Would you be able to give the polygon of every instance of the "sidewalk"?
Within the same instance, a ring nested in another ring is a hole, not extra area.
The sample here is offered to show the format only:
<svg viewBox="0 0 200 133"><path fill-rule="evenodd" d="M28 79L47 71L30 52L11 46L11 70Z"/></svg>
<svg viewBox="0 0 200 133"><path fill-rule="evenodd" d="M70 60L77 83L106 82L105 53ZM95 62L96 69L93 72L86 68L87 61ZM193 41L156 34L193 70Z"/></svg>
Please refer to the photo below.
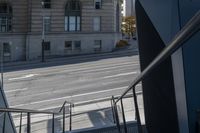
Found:
<svg viewBox="0 0 200 133"><path fill-rule="evenodd" d="M76 130L85 129L83 130L101 128L105 127L114 126L113 119L112 111L110 107L111 107L111 105L110 101L100 101L102 102L93 103L85 105L76 106L73 108L72 127L73 132L76 132ZM36 133L47 133L51 132L52 119L51 121L52 116L46 115L32 115L31 120L32 124L31 128L31 132ZM134 121L135 121L135 111L134 107L133 98L131 97L129 98L125 98L123 99L125 115L126 119L127 122ZM56 133L60 133L62 130L62 115L59 115L55 117L55 129ZM142 96L140 93L138 96L139 107L141 115L142 123L144 123L144 117L143 112L144 114ZM122 119L121 106L120 101L117 106L118 107L118 111L120 122L123 123ZM67 112L66 117L65 123L66 131L70 130L69 129L69 116ZM26 116L25 116L22 123L24 124L22 131L26 132ZM15 118L14 120L17 127L17 130L19 130L19 118Z"/></svg>

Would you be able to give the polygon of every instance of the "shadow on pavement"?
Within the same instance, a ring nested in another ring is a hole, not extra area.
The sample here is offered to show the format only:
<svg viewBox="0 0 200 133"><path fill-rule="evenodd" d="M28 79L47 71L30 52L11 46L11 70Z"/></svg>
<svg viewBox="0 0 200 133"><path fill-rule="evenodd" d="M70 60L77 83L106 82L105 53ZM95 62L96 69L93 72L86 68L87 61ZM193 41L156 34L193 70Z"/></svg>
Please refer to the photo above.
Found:
<svg viewBox="0 0 200 133"><path fill-rule="evenodd" d="M112 125L112 121L111 119L112 113L110 107L109 109L98 111L92 111L87 113L90 121L93 125L93 127L101 127L105 126Z"/></svg>

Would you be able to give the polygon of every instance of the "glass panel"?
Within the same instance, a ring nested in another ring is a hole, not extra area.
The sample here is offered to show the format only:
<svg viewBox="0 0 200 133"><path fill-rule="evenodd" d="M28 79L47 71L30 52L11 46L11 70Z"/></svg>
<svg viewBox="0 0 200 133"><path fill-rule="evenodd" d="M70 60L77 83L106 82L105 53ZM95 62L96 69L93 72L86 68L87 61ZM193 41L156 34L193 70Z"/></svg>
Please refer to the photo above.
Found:
<svg viewBox="0 0 200 133"><path fill-rule="evenodd" d="M94 20L93 24L94 28L93 26L95 32L96 31L100 31L100 17L94 17L94 18L93 22Z"/></svg>
<svg viewBox="0 0 200 133"><path fill-rule="evenodd" d="M77 31L80 31L80 16L77 16Z"/></svg>
<svg viewBox="0 0 200 133"><path fill-rule="evenodd" d="M45 30L46 32L50 31L51 20L50 17L44 17L44 22Z"/></svg>
<svg viewBox="0 0 200 133"><path fill-rule="evenodd" d="M66 15L65 20L65 31L68 31L68 17Z"/></svg>
<svg viewBox="0 0 200 133"><path fill-rule="evenodd" d="M75 50L80 50L81 48L81 41L74 41L74 46Z"/></svg>
<svg viewBox="0 0 200 133"><path fill-rule="evenodd" d="M70 50L72 50L72 41L65 41L65 49Z"/></svg>
<svg viewBox="0 0 200 133"><path fill-rule="evenodd" d="M95 40L94 43L94 51L101 51L101 40Z"/></svg>
<svg viewBox="0 0 200 133"><path fill-rule="evenodd" d="M69 19L69 30L71 31L75 31L76 29L76 17L74 16L70 16Z"/></svg>

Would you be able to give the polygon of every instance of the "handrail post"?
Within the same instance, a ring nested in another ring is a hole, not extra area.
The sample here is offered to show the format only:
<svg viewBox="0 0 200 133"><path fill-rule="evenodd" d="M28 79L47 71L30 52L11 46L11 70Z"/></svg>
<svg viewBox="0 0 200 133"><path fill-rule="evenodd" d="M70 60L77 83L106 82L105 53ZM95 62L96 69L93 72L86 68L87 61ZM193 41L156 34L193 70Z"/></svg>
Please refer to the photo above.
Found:
<svg viewBox="0 0 200 133"><path fill-rule="evenodd" d="M63 133L65 133L65 105L63 108Z"/></svg>
<svg viewBox="0 0 200 133"><path fill-rule="evenodd" d="M135 90L135 85L132 89L133 93L134 102L136 114L137 120L138 131L139 133L143 133L142 128L140 116L138 104L137 99L136 91Z"/></svg>
<svg viewBox="0 0 200 133"><path fill-rule="evenodd" d="M123 99L119 100L121 101L122 115L123 119L123 122L124 126L123 124L124 129L124 133L127 133L127 128L125 116L124 108L123 103Z"/></svg>
<svg viewBox="0 0 200 133"><path fill-rule="evenodd" d="M21 111L20 118L20 122L19 133L21 133L22 123L22 113Z"/></svg>
<svg viewBox="0 0 200 133"><path fill-rule="evenodd" d="M52 133L54 133L55 129L54 131L54 125L55 125L54 121L55 117L55 114L53 112L52 119Z"/></svg>
<svg viewBox="0 0 200 133"><path fill-rule="evenodd" d="M69 126L69 131L73 130L72 129L72 104L70 102L70 113Z"/></svg>
<svg viewBox="0 0 200 133"><path fill-rule="evenodd" d="M116 123L115 118L114 108L113 103L113 97L112 95L111 102L111 106L113 119L113 123Z"/></svg>
<svg viewBox="0 0 200 133"><path fill-rule="evenodd" d="M6 120L6 113L4 113L4 117L3 124L3 133L5 133Z"/></svg>
<svg viewBox="0 0 200 133"><path fill-rule="evenodd" d="M116 123L118 130L119 133L121 133L121 130L119 120L117 108L116 104L114 104L114 108L116 119ZM115 100L113 96L113 103L115 103Z"/></svg>
<svg viewBox="0 0 200 133"><path fill-rule="evenodd" d="M27 116L27 133L31 133L31 119L30 121L31 117L30 119L30 113L28 111Z"/></svg>

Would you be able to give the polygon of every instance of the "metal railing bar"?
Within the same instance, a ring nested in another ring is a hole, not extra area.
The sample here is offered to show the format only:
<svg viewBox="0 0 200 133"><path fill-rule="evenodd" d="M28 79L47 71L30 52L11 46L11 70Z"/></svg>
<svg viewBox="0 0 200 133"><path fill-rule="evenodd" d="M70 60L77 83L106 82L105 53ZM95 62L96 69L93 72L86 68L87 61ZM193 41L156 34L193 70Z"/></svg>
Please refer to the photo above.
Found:
<svg viewBox="0 0 200 133"><path fill-rule="evenodd" d="M138 104L137 100L137 96L136 93L135 88L132 88L133 94L134 103L135 107L135 112L137 113L135 113L137 121L138 128L138 132L141 133L143 133L142 128L142 126L140 116Z"/></svg>
<svg viewBox="0 0 200 133"><path fill-rule="evenodd" d="M55 114L52 114L52 133L56 132L55 131L54 126L55 128Z"/></svg>
<svg viewBox="0 0 200 133"><path fill-rule="evenodd" d="M31 133L31 115L28 111L27 116L27 133Z"/></svg>
<svg viewBox="0 0 200 133"><path fill-rule="evenodd" d="M21 113L34 113L47 114L59 114L54 112L41 111L33 110L23 109L9 108L0 108L0 112L8 112L19 113L23 112Z"/></svg>
<svg viewBox="0 0 200 133"><path fill-rule="evenodd" d="M4 113L4 115L3 126L2 133L5 133L6 119L6 113Z"/></svg>
<svg viewBox="0 0 200 133"><path fill-rule="evenodd" d="M118 105L114 104L114 109L116 121L116 125L119 133L121 133L121 131L119 119L118 113L117 106ZM113 102L114 103L115 102L115 98L113 97L112 96Z"/></svg>
<svg viewBox="0 0 200 133"><path fill-rule="evenodd" d="M123 99L119 100L121 101L121 105L122 113L123 121L124 133L128 133L127 128L125 115L123 103Z"/></svg>
<svg viewBox="0 0 200 133"><path fill-rule="evenodd" d="M113 95L110 101L111 101L111 106L113 119L113 123L116 123L114 110L113 101L113 97L114 97Z"/></svg>
<svg viewBox="0 0 200 133"><path fill-rule="evenodd" d="M170 43L164 49L147 67L141 73L130 85L122 94L115 102L115 104L121 99L130 91L132 87L137 85L140 82L147 76L148 76L150 72L151 72L162 62L171 55L178 49L189 39L197 32L199 31L200 27L200 11L198 11L189 21L180 31Z"/></svg>
<svg viewBox="0 0 200 133"><path fill-rule="evenodd" d="M21 133L22 123L22 116L23 114L21 112L20 117L20 122L19 133Z"/></svg>

